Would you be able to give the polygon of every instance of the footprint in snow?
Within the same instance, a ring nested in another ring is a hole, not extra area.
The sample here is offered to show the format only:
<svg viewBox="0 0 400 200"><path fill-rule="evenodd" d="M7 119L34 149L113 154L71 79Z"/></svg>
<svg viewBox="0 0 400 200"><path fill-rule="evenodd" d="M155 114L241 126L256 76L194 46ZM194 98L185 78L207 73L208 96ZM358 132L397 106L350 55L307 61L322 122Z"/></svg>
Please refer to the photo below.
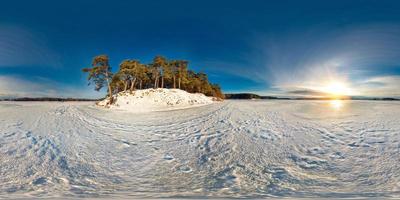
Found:
<svg viewBox="0 0 400 200"><path fill-rule="evenodd" d="M189 166L183 165L181 166L180 166L176 169L179 171L184 173L188 173L192 172L192 170Z"/></svg>
<svg viewBox="0 0 400 200"><path fill-rule="evenodd" d="M34 185L43 185L47 183L47 181L45 177L41 177L36 179L31 183Z"/></svg>
<svg viewBox="0 0 400 200"><path fill-rule="evenodd" d="M349 147L360 147L360 145L355 142L348 144Z"/></svg>
<svg viewBox="0 0 400 200"><path fill-rule="evenodd" d="M343 154L340 152L336 152L331 155L329 156L333 159L344 159L345 158Z"/></svg>
<svg viewBox="0 0 400 200"><path fill-rule="evenodd" d="M163 158L163 159L168 160L172 160L175 158L170 154L165 154Z"/></svg>
<svg viewBox="0 0 400 200"><path fill-rule="evenodd" d="M132 145L137 145L137 144L129 142L130 141L125 140L121 140L123 146L128 147Z"/></svg>
<svg viewBox="0 0 400 200"><path fill-rule="evenodd" d="M4 137L6 138L11 137L17 134L15 133L17 132L13 132L9 134L6 134Z"/></svg>

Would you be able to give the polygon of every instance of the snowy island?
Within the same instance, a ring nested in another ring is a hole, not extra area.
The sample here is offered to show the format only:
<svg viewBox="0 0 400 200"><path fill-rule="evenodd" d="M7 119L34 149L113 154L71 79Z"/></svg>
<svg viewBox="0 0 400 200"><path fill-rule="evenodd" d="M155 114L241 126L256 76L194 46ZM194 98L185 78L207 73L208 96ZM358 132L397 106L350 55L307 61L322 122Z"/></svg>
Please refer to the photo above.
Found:
<svg viewBox="0 0 400 200"><path fill-rule="evenodd" d="M137 60L125 60L120 64L119 69L116 73L112 72L108 56L104 55L100 55L93 58L92 65L90 68L84 68L82 71L88 73L88 78L89 84L94 84L96 92L105 87L107 88L107 97L96 105L113 110L120 110L132 112L145 112L170 110L187 108L210 104L215 101L221 101L224 97L219 85L209 82L207 74L188 69L188 62L184 60L169 60L161 56L155 56L152 62L148 64L144 64Z"/></svg>

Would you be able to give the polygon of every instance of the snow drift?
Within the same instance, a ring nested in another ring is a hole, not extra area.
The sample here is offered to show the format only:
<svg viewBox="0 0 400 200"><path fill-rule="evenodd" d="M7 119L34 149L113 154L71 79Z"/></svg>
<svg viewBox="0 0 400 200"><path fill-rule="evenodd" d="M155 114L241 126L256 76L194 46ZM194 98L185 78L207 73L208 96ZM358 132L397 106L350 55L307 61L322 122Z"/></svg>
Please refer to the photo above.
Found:
<svg viewBox="0 0 400 200"><path fill-rule="evenodd" d="M121 110L132 112L144 112L159 111L179 109L194 107L213 103L214 99L212 97L208 97L203 94L199 93L192 94L182 90L178 89L170 89L161 88L157 89L150 89L138 90L131 92L121 92L115 95L114 96L114 103L108 106L107 104L109 100L106 99L98 103L97 105L105 107L112 109Z"/></svg>

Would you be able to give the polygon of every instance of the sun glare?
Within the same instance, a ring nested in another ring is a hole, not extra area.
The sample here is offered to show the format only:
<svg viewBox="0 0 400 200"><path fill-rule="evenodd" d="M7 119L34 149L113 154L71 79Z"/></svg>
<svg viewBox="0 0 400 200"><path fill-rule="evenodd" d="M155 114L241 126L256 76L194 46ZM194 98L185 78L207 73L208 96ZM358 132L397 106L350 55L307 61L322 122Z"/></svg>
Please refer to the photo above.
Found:
<svg viewBox="0 0 400 200"><path fill-rule="evenodd" d="M330 82L327 86L322 89L322 91L327 93L333 98L338 98L347 96L351 95L351 91L349 87L344 83L335 81L336 82Z"/></svg>
<svg viewBox="0 0 400 200"><path fill-rule="evenodd" d="M335 109L335 110L339 110L343 105L343 101L341 100L330 100L330 103L331 107Z"/></svg>

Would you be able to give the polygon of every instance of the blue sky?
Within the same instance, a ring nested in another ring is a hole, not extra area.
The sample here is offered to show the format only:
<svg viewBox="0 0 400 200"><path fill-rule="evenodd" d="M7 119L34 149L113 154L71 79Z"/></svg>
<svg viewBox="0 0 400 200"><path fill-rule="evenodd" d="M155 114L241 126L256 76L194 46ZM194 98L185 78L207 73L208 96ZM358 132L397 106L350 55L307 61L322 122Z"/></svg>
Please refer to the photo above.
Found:
<svg viewBox="0 0 400 200"><path fill-rule="evenodd" d="M94 55L105 54L110 56L112 66L115 71L123 59L137 59L149 63L154 55L163 55L172 59L185 59L190 61L190 68L207 73L211 81L220 84L225 92L253 92L261 94L285 96L318 94L325 91L331 82L339 82L351 90L351 95L374 96L400 96L400 1L306 1L267 1L263 0L237 1L101 1L3 1L0 10L0 97L23 96L98 97L104 96L104 91L99 93L87 86L85 75L81 72L81 68L89 66Z"/></svg>

